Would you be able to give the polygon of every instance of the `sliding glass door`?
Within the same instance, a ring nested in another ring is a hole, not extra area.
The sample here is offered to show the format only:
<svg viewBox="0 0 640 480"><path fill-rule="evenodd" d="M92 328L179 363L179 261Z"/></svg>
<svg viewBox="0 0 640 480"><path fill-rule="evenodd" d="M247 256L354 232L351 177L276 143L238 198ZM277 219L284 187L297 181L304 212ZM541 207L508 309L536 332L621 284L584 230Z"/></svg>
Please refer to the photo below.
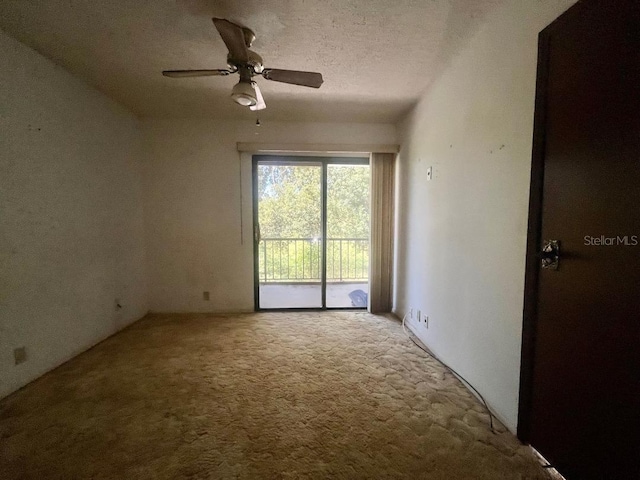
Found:
<svg viewBox="0 0 640 480"><path fill-rule="evenodd" d="M354 307L366 308L367 304L369 259L369 164L335 164L329 163L326 167L326 199L327 203L326 218L326 308Z"/></svg>
<svg viewBox="0 0 640 480"><path fill-rule="evenodd" d="M254 156L253 168L254 190L254 241L255 293L257 309L282 309L365 308L367 304L369 259L369 167L367 158L347 158Z"/></svg>
<svg viewBox="0 0 640 480"><path fill-rule="evenodd" d="M322 255L323 222L322 193L323 164L311 161L279 160L261 157L258 161L254 161L254 184L257 188L256 219L254 226L256 246L258 308L322 308L322 294L321 273L323 268Z"/></svg>

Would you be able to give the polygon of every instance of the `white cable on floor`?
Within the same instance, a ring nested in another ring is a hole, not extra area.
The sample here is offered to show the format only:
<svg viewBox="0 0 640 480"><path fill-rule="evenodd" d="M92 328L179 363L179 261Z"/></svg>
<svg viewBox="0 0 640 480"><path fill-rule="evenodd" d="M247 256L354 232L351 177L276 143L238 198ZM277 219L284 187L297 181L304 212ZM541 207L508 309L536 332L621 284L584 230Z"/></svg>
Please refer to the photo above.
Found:
<svg viewBox="0 0 640 480"><path fill-rule="evenodd" d="M484 398L476 388L461 375L456 371L445 363L425 346L420 345L407 330L405 326L405 322L407 315L406 313L402 319L402 328L405 333L413 343L448 370L454 375L471 388L478 396L481 400L490 417L490 426L491 432L495 434L497 433L494 428L494 416Z"/></svg>

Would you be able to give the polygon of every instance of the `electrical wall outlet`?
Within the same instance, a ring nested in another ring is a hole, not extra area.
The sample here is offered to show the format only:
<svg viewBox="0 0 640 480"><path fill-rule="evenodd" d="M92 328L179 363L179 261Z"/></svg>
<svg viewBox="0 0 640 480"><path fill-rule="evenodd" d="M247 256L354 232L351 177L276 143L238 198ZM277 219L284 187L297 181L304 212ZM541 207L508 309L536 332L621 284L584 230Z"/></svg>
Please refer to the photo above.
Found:
<svg viewBox="0 0 640 480"><path fill-rule="evenodd" d="M25 362L27 359L26 347L22 346L14 349L14 359L15 365L18 365Z"/></svg>
<svg viewBox="0 0 640 480"><path fill-rule="evenodd" d="M421 311L419 310L417 310L417 314L416 317L418 322L422 321L421 320Z"/></svg>
<svg viewBox="0 0 640 480"><path fill-rule="evenodd" d="M210 292L208 291L204 291L203 294L203 300L205 301L209 301L210 299Z"/></svg>

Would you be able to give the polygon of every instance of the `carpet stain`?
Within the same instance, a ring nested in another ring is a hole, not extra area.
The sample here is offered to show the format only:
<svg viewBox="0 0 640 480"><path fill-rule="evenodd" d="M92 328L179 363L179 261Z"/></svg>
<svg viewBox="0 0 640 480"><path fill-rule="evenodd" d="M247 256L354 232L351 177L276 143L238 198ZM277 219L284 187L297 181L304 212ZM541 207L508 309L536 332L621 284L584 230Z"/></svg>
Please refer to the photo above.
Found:
<svg viewBox="0 0 640 480"><path fill-rule="evenodd" d="M488 414L464 386L406 338L397 319L357 312L298 312L225 315L150 315L4 399L0 401L0 478L5 479L326 479L550 479L529 450L502 427L497 435L490 432Z"/></svg>

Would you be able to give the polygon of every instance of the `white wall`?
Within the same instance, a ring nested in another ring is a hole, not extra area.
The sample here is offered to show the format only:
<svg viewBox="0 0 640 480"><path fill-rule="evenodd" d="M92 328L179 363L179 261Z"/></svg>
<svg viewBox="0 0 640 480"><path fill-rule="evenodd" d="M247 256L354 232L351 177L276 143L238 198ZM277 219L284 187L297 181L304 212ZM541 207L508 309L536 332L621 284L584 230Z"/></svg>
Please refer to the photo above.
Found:
<svg viewBox="0 0 640 480"><path fill-rule="evenodd" d="M429 328L412 321L412 328L432 350L474 384L510 429L515 432L517 421L526 238L537 54L537 34L576 0L510 1L488 16L485 24L432 84L415 109L400 125L401 148L398 177L399 199L396 286L396 310L401 316L412 307L429 315ZM427 182L427 169L433 166L435 179Z"/></svg>
<svg viewBox="0 0 640 480"><path fill-rule="evenodd" d="M180 312L250 311L254 309L250 155L245 155L241 164L235 142L288 143L374 144L396 144L395 126L384 125L263 122L262 127L256 127L254 117L246 121L216 122L201 120L147 120L143 122L148 156L145 168L145 210L151 311ZM210 301L203 301L203 291L210 291ZM244 178L241 190L240 169ZM241 227L245 232L241 239Z"/></svg>
<svg viewBox="0 0 640 480"><path fill-rule="evenodd" d="M4 396L115 332L147 312L147 300L142 207L139 129L137 120L116 104L37 53L0 32L0 211L0 397ZM27 362L14 366L13 349L22 346L27 348ZM116 313L113 301L119 298L124 308Z"/></svg>

